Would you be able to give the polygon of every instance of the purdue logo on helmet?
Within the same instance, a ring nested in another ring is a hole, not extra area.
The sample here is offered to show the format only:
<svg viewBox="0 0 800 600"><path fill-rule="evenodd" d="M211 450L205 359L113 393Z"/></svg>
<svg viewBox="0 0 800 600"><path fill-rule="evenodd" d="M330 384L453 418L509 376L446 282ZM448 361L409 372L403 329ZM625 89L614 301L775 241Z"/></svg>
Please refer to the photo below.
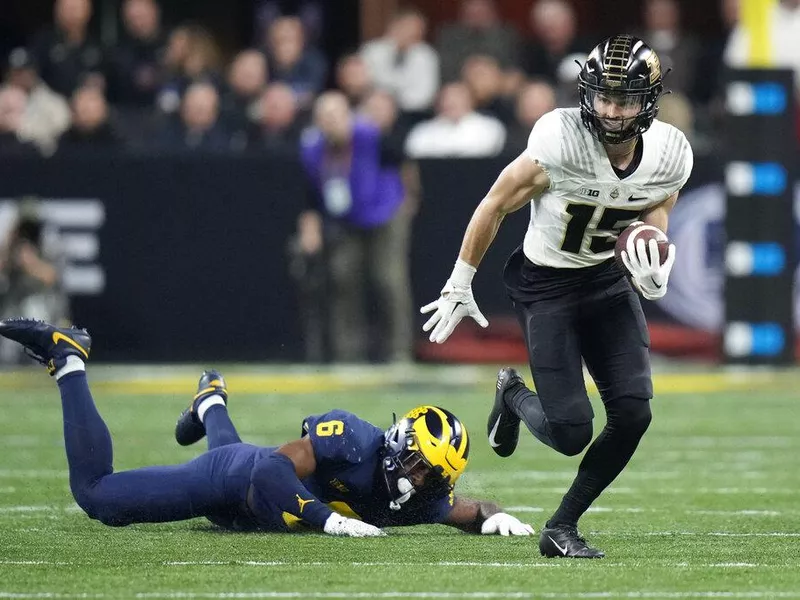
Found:
<svg viewBox="0 0 800 600"><path fill-rule="evenodd" d="M390 508L397 510L415 494L444 495L450 491L466 467L469 451L469 440L466 428L450 411L434 406L420 406L410 411L388 429L384 436L384 453L382 467L390 497Z"/></svg>
<svg viewBox="0 0 800 600"><path fill-rule="evenodd" d="M657 102L663 90L660 62L654 50L640 39L629 35L615 35L603 41L591 51L579 74L579 90L581 114L584 125L603 143L617 144L630 140L646 131L651 125L658 112Z"/></svg>

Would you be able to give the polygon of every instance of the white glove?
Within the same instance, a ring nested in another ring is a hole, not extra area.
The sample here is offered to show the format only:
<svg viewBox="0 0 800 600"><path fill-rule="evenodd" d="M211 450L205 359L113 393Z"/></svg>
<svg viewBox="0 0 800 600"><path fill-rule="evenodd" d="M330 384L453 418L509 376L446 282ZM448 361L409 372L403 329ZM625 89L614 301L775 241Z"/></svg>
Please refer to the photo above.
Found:
<svg viewBox="0 0 800 600"><path fill-rule="evenodd" d="M440 344L446 341L460 321L466 316L470 316L483 328L488 327L488 322L477 306L473 296L471 285L476 269L467 263L459 259L456 264L450 277L441 291L439 299L421 308L420 313L426 314L435 310L435 312L423 326L423 331L427 332L433 328L429 340Z"/></svg>
<svg viewBox="0 0 800 600"><path fill-rule="evenodd" d="M675 245L670 243L666 260L662 266L660 262L660 257L657 240L649 239L649 245L646 245L644 240L638 239L634 248L633 239L629 239L626 250L621 252L621 258L623 263L632 276L635 285L646 299L653 300L661 298L666 294L669 275L675 260Z"/></svg>
<svg viewBox="0 0 800 600"><path fill-rule="evenodd" d="M515 517L506 513L501 512L493 515L484 521L481 527L481 534L488 535L495 534L499 534L503 536L528 536L534 533L533 528L528 524L523 523Z"/></svg>
<svg viewBox="0 0 800 600"><path fill-rule="evenodd" d="M329 516L324 525L323 529L326 534L334 535L356 537L374 537L387 535L384 531L377 527L359 520L345 517L336 513L334 513Z"/></svg>

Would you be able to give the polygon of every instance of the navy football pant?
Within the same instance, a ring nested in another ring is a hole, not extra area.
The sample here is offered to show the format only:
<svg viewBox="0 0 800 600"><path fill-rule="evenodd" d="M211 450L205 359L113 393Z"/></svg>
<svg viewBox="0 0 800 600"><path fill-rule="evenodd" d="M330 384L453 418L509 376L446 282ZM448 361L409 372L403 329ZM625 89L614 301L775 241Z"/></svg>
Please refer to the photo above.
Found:
<svg viewBox="0 0 800 600"><path fill-rule="evenodd" d="M65 446L69 468L70 487L77 504L91 517L114 527L140 522L164 522L207 516L235 513L237 502L226 489L226 476L233 462L241 459L240 446L223 446L239 443L240 439L224 407L214 406L204 415L210 451L182 465L148 467L114 473L112 442L107 428L96 408L88 386L85 372L75 372L62 377L58 382L62 402Z"/></svg>

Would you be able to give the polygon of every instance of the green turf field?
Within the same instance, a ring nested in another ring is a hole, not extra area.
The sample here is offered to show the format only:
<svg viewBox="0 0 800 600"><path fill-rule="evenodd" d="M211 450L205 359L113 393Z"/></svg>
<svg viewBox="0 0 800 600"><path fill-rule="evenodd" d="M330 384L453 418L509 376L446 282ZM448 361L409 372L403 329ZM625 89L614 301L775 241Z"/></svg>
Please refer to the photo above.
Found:
<svg viewBox="0 0 800 600"><path fill-rule="evenodd" d="M0 374L0 598L776 598L800 598L800 375L790 372L662 374L657 377L653 424L629 467L582 520L582 532L608 555L603 561L547 560L538 555L537 539L470 536L443 526L394 529L383 539L346 539L317 535L230 534L211 529L203 520L115 529L87 519L70 498L62 440L60 403L53 382L42 370ZM494 500L539 530L571 481L579 459L559 456L526 433L514 457L498 459L485 442L485 418L493 396L494 372L491 368L315 371L300 369L251 370L240 367L227 369L232 415L246 441L268 445L296 438L304 415L336 407L346 408L383 427L391 423L391 414L424 403L438 403L454 411L473 433L470 463L456 493ZM98 406L113 433L117 469L185 461L201 450L177 447L172 436L175 419L190 398L200 369L157 367L130 370L89 366Z"/></svg>

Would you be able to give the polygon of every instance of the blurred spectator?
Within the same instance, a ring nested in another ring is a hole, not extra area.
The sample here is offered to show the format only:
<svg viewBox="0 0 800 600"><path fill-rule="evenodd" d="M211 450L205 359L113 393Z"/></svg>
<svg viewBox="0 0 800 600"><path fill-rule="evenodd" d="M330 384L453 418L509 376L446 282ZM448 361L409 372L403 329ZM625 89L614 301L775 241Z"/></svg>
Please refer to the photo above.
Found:
<svg viewBox="0 0 800 600"><path fill-rule="evenodd" d="M197 82L190 85L186 91L182 102L179 119L171 121L164 131L160 141L162 147L171 150L198 150L220 152L232 150L232 141L230 136L219 120L219 97L215 86L207 82Z"/></svg>
<svg viewBox="0 0 800 600"><path fill-rule="evenodd" d="M495 58L483 55L473 55L468 58L462 69L462 79L471 93L475 109L479 113L497 118L505 124L513 121L513 109L511 100L504 96L504 77Z"/></svg>
<svg viewBox="0 0 800 600"><path fill-rule="evenodd" d="M536 122L545 114L557 108L555 89L545 79L531 81L520 90L517 97L514 122L509 126L505 149L511 154L518 155L526 149L531 131Z"/></svg>
<svg viewBox="0 0 800 600"><path fill-rule="evenodd" d="M648 43L656 52L660 60L662 70L665 74L670 69L669 74L665 76L664 83L666 89L686 95L690 90L694 75L693 71L698 59L699 46L696 40L681 29L680 16L680 6L676 0L646 0L643 6L643 30L634 34Z"/></svg>
<svg viewBox="0 0 800 600"><path fill-rule="evenodd" d="M266 58L262 53L256 50L249 49L241 52L234 58L228 70L227 84L225 93L222 99L222 114L226 124L234 131L246 131L252 124L260 119L262 94L266 86L268 78L268 72Z"/></svg>
<svg viewBox="0 0 800 600"><path fill-rule="evenodd" d="M566 0L538 0L532 7L530 13L530 25L535 34L535 41L529 42L524 49L523 66L525 73L532 78L542 77L548 80L556 87L560 105L572 104L577 91L577 76L580 68L574 61L584 62L588 53L595 44L578 36L577 18L572 4Z"/></svg>
<svg viewBox="0 0 800 600"><path fill-rule="evenodd" d="M327 65L324 56L314 47L306 44L302 23L297 17L283 17L276 20L269 29L267 43L270 66L274 80L285 82L291 86L302 107L308 107L317 93L324 88L327 74Z"/></svg>
<svg viewBox="0 0 800 600"><path fill-rule="evenodd" d="M436 45L439 53L442 81L451 82L459 78L464 61L472 54L483 54L495 58L503 70L514 68L518 65L520 45L519 36L514 28L501 22L497 14L493 0L462 0L458 22L444 25L439 34Z"/></svg>
<svg viewBox="0 0 800 600"><path fill-rule="evenodd" d="M350 53L342 56L337 63L336 68L336 84L338 88L347 98L351 107L354 108L361 104L373 89L373 82L366 63L363 57L355 53Z"/></svg>
<svg viewBox="0 0 800 600"><path fill-rule="evenodd" d="M369 337L383 343L381 354L392 361L409 361L411 356L412 313L408 269L407 223L396 218L405 196L398 165L382 152L381 135L376 125L353 115L343 94L336 92L325 92L314 104L314 126L302 137L301 158L309 180L310 207L300 215L298 224L299 246L307 256L325 252L331 289L329 295L331 347L333 359L340 362L361 362L369 357ZM368 337L365 289L368 282L372 283L381 314L374 335Z"/></svg>
<svg viewBox="0 0 800 600"><path fill-rule="evenodd" d="M399 117L399 108L394 97L387 90L375 90L364 99L359 108L360 114L379 128L381 132L384 151L392 153L398 163L403 159L405 138L407 131L404 122Z"/></svg>
<svg viewBox="0 0 800 600"><path fill-rule="evenodd" d="M297 153L302 125L299 120L297 102L292 89L284 83L274 83L267 86L260 99L259 106L259 117L255 125L251 130L248 148L254 150L266 149Z"/></svg>
<svg viewBox="0 0 800 600"><path fill-rule="evenodd" d="M86 85L79 88L74 92L71 100L72 126L59 140L58 153L92 150L104 151L115 147L119 144L119 140L109 120L109 108L102 89L95 85Z"/></svg>
<svg viewBox="0 0 800 600"><path fill-rule="evenodd" d="M222 87L219 74L221 64L220 51L212 35L202 27L191 24L176 28L170 35L163 61L167 76L166 82L158 94L157 103L162 112L169 114L174 113L181 105L181 100L186 89L193 83L202 80L213 84L218 90Z"/></svg>
<svg viewBox="0 0 800 600"><path fill-rule="evenodd" d="M718 35L712 38L705 38L702 44L697 65L694 71L694 80L691 95L693 101L702 105L708 104L719 91L723 60L723 54L729 38L735 27L739 16L739 0L719 0L719 6L721 18L723 25L723 31Z"/></svg>
<svg viewBox="0 0 800 600"><path fill-rule="evenodd" d="M70 96L88 74L102 83L104 79L103 72L103 53L100 44L87 32L92 13L92 5L90 0L56 0L54 6L54 24L52 28L41 32L34 38L31 48L43 79L54 91L64 96Z"/></svg>
<svg viewBox="0 0 800 600"><path fill-rule="evenodd" d="M24 118L27 101L27 94L21 88L14 86L6 85L0 88L0 154L7 156L11 155L20 156L34 155L38 152L34 146L21 140L18 134Z"/></svg>
<svg viewBox="0 0 800 600"><path fill-rule="evenodd" d="M694 144L695 140L694 115L693 107L688 99L685 95L678 93L673 93L661 96L658 102L659 106L658 119L674 126L684 133L690 143Z"/></svg>
<svg viewBox="0 0 800 600"><path fill-rule="evenodd" d="M161 61L165 42L161 27L159 5L153 0L125 0L122 9L122 20L123 30L121 38L111 51L109 63L109 95L117 105L144 107L153 105L157 91L162 83Z"/></svg>
<svg viewBox="0 0 800 600"><path fill-rule="evenodd" d="M502 123L494 117L485 116L475 112L471 95L464 83L452 83L444 86L440 92L436 117L430 120L421 122L412 128L406 141L406 154L413 158L438 157L481 157L494 156L501 151L505 143L506 131Z"/></svg>
<svg viewBox="0 0 800 600"><path fill-rule="evenodd" d="M56 323L64 321L67 315L67 299L60 287L60 277L62 269L59 252L52 235L48 236L40 216L37 200L27 199L19 204L17 220L0 248L0 318L21 315ZM23 354L18 347L7 344L4 339L0 346L0 359L5 363L16 362Z"/></svg>
<svg viewBox="0 0 800 600"><path fill-rule="evenodd" d="M774 66L792 69L795 74L795 82L798 92L800 92L800 0L781 0L772 7L770 30L772 46L771 50ZM743 68L747 66L750 46L747 32L742 24L737 24L728 40L724 55L725 64L730 67Z"/></svg>
<svg viewBox="0 0 800 600"><path fill-rule="evenodd" d="M322 0L256 0L255 5L256 39L263 39L263 32L268 31L269 27L279 18L289 15L294 15L299 18L303 26L307 42L316 46L322 42L322 36L324 13Z"/></svg>
<svg viewBox="0 0 800 600"><path fill-rule="evenodd" d="M361 50L361 54L366 62L371 77L377 87L387 90L395 97L402 112L419 112L428 110L432 107L439 84L439 59L435 50L425 42L427 23L425 16L417 9L405 9L397 13L392 19L384 37L366 43Z"/></svg>
<svg viewBox="0 0 800 600"><path fill-rule="evenodd" d="M8 82L24 91L26 95L26 104L24 116L17 132L19 139L25 142L29 142L36 146L40 153L46 156L51 155L55 150L58 138L70 126L70 113L67 101L48 87L39 76L33 55L24 48L17 48L10 53L9 60Z"/></svg>

